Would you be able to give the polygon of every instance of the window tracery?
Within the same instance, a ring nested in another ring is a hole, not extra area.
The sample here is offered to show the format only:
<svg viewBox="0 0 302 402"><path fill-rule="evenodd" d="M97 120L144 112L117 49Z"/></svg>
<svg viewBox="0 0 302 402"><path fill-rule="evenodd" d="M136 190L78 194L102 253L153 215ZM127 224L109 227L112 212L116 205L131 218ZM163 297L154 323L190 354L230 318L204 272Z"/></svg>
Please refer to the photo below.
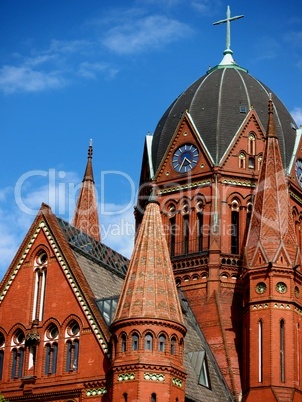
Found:
<svg viewBox="0 0 302 402"><path fill-rule="evenodd" d="M66 333L65 335L67 339L66 344L66 372L70 372L77 371L78 367L79 349L80 326L78 322L75 319L71 320L66 329Z"/></svg>
<svg viewBox="0 0 302 402"><path fill-rule="evenodd" d="M12 379L17 378L21 378L23 375L24 358L25 344L25 336L24 332L20 329L17 329L13 335L11 344L12 348L12 360L11 377Z"/></svg>
<svg viewBox="0 0 302 402"><path fill-rule="evenodd" d="M57 370L57 366L58 346L58 338L59 332L58 328L54 323L50 324L46 331L45 336L45 362L44 373L47 374L55 374Z"/></svg>

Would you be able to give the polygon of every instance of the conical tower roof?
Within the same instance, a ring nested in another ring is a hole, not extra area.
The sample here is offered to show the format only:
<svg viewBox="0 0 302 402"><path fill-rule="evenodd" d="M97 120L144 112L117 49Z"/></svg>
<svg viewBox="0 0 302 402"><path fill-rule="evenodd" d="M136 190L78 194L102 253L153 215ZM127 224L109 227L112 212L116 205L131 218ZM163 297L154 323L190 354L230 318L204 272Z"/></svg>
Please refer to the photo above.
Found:
<svg viewBox="0 0 302 402"><path fill-rule="evenodd" d="M288 191L278 140L276 132L273 113L274 107L272 100L270 98L269 103L269 111L266 146L257 189L252 217L246 245L246 255L248 266L251 268L262 262L271 263L281 263L289 267L296 265L298 256L298 248L293 219L291 214ZM259 254L263 256L264 261L259 257ZM279 259L281 253L284 258Z"/></svg>
<svg viewBox="0 0 302 402"><path fill-rule="evenodd" d="M73 220L71 224L84 232L98 241L101 241L98 213L96 195L95 184L93 175L92 160L93 149L92 147L92 143L91 141L88 150L88 158L83 180Z"/></svg>
<svg viewBox="0 0 302 402"><path fill-rule="evenodd" d="M183 325L183 319L173 272L168 249L164 233L161 219L159 206L153 194L147 205L142 223L137 238L125 281L123 290L117 308L115 316L114 323L122 320L133 319L147 319L168 320Z"/></svg>

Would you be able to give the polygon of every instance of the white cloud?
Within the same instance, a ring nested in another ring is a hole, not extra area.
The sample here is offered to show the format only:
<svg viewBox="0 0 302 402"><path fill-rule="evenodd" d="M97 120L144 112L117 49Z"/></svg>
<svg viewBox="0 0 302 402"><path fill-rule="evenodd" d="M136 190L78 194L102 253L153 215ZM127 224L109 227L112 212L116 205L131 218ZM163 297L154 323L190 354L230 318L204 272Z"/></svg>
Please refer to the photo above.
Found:
<svg viewBox="0 0 302 402"><path fill-rule="evenodd" d="M190 34L191 30L187 25L174 19L170 19L164 16L158 15L153 15L127 21L109 30L103 42L103 44L111 50L120 54L130 54L143 51L150 50L150 48L160 48L167 44Z"/></svg>
<svg viewBox="0 0 302 402"><path fill-rule="evenodd" d="M288 32L284 37L285 41L290 44L296 47L301 47L302 45L302 31L291 31L293 32Z"/></svg>
<svg viewBox="0 0 302 402"><path fill-rule="evenodd" d="M295 107L291 112L291 114L293 118L298 125L298 126L302 125L302 107Z"/></svg>
<svg viewBox="0 0 302 402"><path fill-rule="evenodd" d="M221 4L221 1L219 0L192 0L191 2L191 6L200 13L206 15L213 14L213 12L219 8Z"/></svg>
<svg viewBox="0 0 302 402"><path fill-rule="evenodd" d="M0 69L0 90L4 93L9 94L20 91L32 92L36 92L41 91L48 89L55 89L60 88L66 84L66 80L61 76L59 72L55 71L48 72L38 71L25 66L18 67L6 65Z"/></svg>
<svg viewBox="0 0 302 402"><path fill-rule="evenodd" d="M111 67L108 63L98 62L93 63L89 62L82 62L79 67L78 71L78 75L85 78L90 79L97 79L98 73L106 73L109 78L114 78L117 73L118 73L118 69Z"/></svg>

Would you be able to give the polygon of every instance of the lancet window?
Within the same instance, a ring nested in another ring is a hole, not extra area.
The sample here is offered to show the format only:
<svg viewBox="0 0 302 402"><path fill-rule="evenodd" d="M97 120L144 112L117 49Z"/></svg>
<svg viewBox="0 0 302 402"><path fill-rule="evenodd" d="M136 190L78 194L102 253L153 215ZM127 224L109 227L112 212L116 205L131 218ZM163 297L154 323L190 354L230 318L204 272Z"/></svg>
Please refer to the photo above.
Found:
<svg viewBox="0 0 302 402"><path fill-rule="evenodd" d="M238 254L239 252L239 203L237 199L232 200L231 209L231 253L234 254Z"/></svg>
<svg viewBox="0 0 302 402"><path fill-rule="evenodd" d="M72 320L67 327L66 332L67 341L66 342L66 372L70 372L77 371L78 367L79 349L80 326L76 320Z"/></svg>
<svg viewBox="0 0 302 402"><path fill-rule="evenodd" d="M51 324L48 328L45 334L45 364L44 373L47 374L55 374L57 370L57 366L58 346L58 338L59 332L57 327L55 324Z"/></svg>
<svg viewBox="0 0 302 402"><path fill-rule="evenodd" d="M11 374L11 378L21 378L23 375L24 358L25 344L25 337L24 333L21 329L17 329L19 330L16 330L12 338L12 359Z"/></svg>
<svg viewBox="0 0 302 402"><path fill-rule="evenodd" d="M37 320L42 321L43 317L44 303L45 296L46 278L47 266L48 258L47 254L44 250L37 254L34 265L35 277L34 299L33 303L32 320Z"/></svg>
<svg viewBox="0 0 302 402"><path fill-rule="evenodd" d="M2 332L0 332L0 380L2 380L3 372L4 354L5 342L5 338Z"/></svg>

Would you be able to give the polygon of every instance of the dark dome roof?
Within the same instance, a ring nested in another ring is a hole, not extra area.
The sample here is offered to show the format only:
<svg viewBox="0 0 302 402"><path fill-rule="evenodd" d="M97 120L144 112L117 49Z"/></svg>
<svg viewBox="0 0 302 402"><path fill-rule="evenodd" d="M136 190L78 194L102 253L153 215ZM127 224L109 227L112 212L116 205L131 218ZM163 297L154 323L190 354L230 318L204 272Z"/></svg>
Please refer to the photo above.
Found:
<svg viewBox="0 0 302 402"><path fill-rule="evenodd" d="M284 163L287 167L290 161L294 146L297 126L285 106L273 92L265 85L252 76L244 69L236 65L232 66L226 66L218 65L196 81L176 99L163 115L157 126L153 137L152 150L152 159L154 171L156 172L184 111L188 110L215 164L219 163L227 148L243 122L250 108L254 108L258 115L265 130L268 118L268 108L269 94L272 93L272 97L275 107L275 124Z"/></svg>

